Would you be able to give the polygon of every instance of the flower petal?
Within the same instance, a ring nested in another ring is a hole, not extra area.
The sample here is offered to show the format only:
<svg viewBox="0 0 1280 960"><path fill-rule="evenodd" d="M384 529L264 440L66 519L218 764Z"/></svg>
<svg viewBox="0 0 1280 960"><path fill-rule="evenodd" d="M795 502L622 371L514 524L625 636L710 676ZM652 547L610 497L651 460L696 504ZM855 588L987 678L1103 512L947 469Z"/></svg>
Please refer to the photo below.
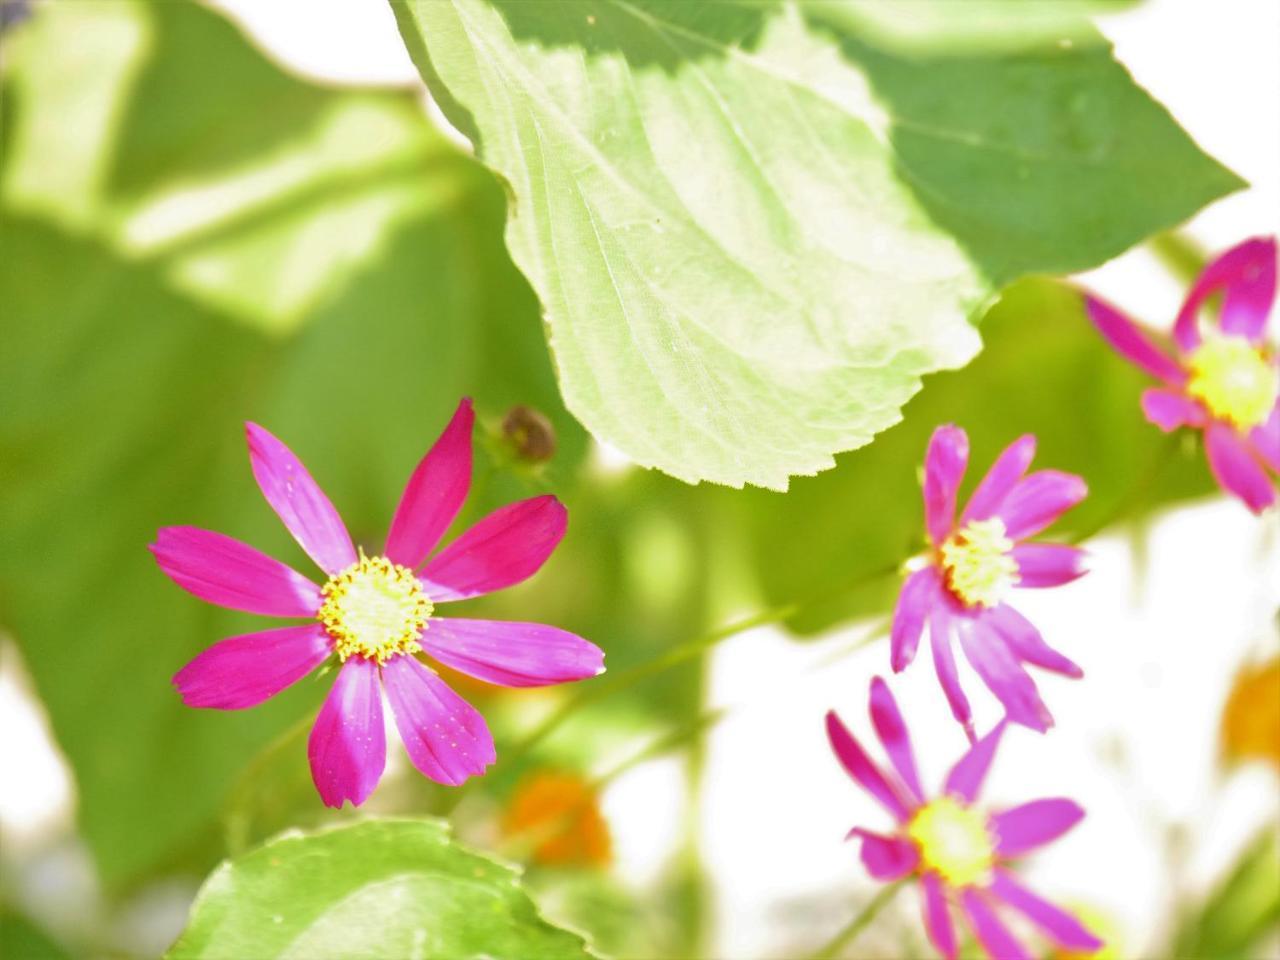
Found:
<svg viewBox="0 0 1280 960"><path fill-rule="evenodd" d="M1003 637L1014 655L1024 662L1072 677L1078 678L1083 676L1083 670L1072 661L1047 645L1036 627L1013 608L1004 603L992 609L984 612L983 619Z"/></svg>
<svg viewBox="0 0 1280 960"><path fill-rule="evenodd" d="M1249 438L1259 456L1274 471L1280 474L1280 399L1278 399L1267 421L1255 428L1250 433Z"/></svg>
<svg viewBox="0 0 1280 960"><path fill-rule="evenodd" d="M948 907L942 880L935 872L926 872L921 877L924 923L929 939L946 960L955 960L957 953L957 945L955 931Z"/></svg>
<svg viewBox="0 0 1280 960"><path fill-rule="evenodd" d="M1198 314L1205 300L1220 289L1224 291L1221 313L1221 328L1225 333L1245 336L1256 344L1262 342L1267 316L1275 299L1276 281L1276 239L1259 237L1246 240L1222 254L1205 268L1189 292L1177 318L1174 334L1175 340L1184 352L1192 351L1199 343Z"/></svg>
<svg viewBox="0 0 1280 960"><path fill-rule="evenodd" d="M994 757L997 747L1007 725L1007 720L1002 720L985 736L977 741L951 769L944 784L944 792L970 803L975 801Z"/></svg>
<svg viewBox="0 0 1280 960"><path fill-rule="evenodd" d="M1015 546L1011 553L1018 566L1018 586L1024 588L1044 588L1062 585L1079 578L1087 572L1085 564L1086 553L1083 549L1069 545L1041 543L1025 543Z"/></svg>
<svg viewBox="0 0 1280 960"><path fill-rule="evenodd" d="M918 849L914 843L905 838L897 836L885 836L856 827L849 835L861 838L861 859L871 877L881 881L893 881L912 873L917 867L920 861Z"/></svg>
<svg viewBox="0 0 1280 960"><path fill-rule="evenodd" d="M1088 931L1078 919L1055 905L1045 900L1021 884L1010 871L998 868L988 889L990 893L1014 909L1022 913L1061 946L1069 950L1092 953L1102 948L1104 942Z"/></svg>
<svg viewBox="0 0 1280 960"><path fill-rule="evenodd" d="M914 801L918 804L923 802L924 792L921 786L909 734L899 709L886 683L880 677L874 677L871 683L870 702L870 715L875 730L890 760L903 782L912 793Z"/></svg>
<svg viewBox="0 0 1280 960"><path fill-rule="evenodd" d="M1015 541L1035 535L1050 525L1063 513L1080 502L1087 494L1087 486L1084 480L1076 475L1054 470L1042 470L1031 474L1017 484L999 507L998 514L1006 525L1006 536Z"/></svg>
<svg viewBox="0 0 1280 960"><path fill-rule="evenodd" d="M881 771L869 758L856 740L832 710L826 714L826 725L828 737L834 752L842 765L851 776L886 808L899 822L904 821L909 817L910 811Z"/></svg>
<svg viewBox="0 0 1280 960"><path fill-rule="evenodd" d="M894 672L899 672L911 663L915 656L930 608L936 600L939 583L936 569L931 566L911 574L904 583L895 608L891 630L891 665Z"/></svg>
<svg viewBox="0 0 1280 960"><path fill-rule="evenodd" d="M225 709L242 709L261 703L308 674L328 657L332 649L331 641L319 623L281 628L226 638L200 653L176 674L172 680L186 706Z"/></svg>
<svg viewBox="0 0 1280 960"><path fill-rule="evenodd" d="M996 837L996 848L1002 858L1011 858L1020 856L1054 840L1075 826L1084 817L1084 810L1072 800L1064 798L1048 798L1030 802L992 816L990 822Z"/></svg>
<svg viewBox="0 0 1280 960"><path fill-rule="evenodd" d="M208 602L228 608L266 615L289 617L313 617L323 601L320 589L306 577L282 563L231 537L194 527L181 526L160 528L155 544L148 545L163 572L182 588Z"/></svg>
<svg viewBox="0 0 1280 960"><path fill-rule="evenodd" d="M990 518L998 509L1002 501L1022 478L1034 457L1036 449L1036 438L1028 433L1014 441L995 460L971 496L961 518L961 526L972 520L982 520Z"/></svg>
<svg viewBox="0 0 1280 960"><path fill-rule="evenodd" d="M1170 432L1182 426L1203 427L1208 420L1206 412L1200 403L1178 391L1165 388L1148 388L1141 394L1141 404L1144 415L1148 421L1166 432Z"/></svg>
<svg viewBox="0 0 1280 960"><path fill-rule="evenodd" d="M925 457L924 502L926 525L931 540L935 545L940 544L949 536L954 524L957 491L966 469L969 454L968 437L962 429L952 424L937 427L931 437Z"/></svg>
<svg viewBox="0 0 1280 960"><path fill-rule="evenodd" d="M326 806L340 808L346 799L356 806L364 802L376 787L385 767L386 745L377 664L361 657L351 657L344 663L316 720L309 739L308 754L314 784Z"/></svg>
<svg viewBox="0 0 1280 960"><path fill-rule="evenodd" d="M1085 295L1085 304L1088 315L1102 334L1120 354L1152 375L1175 387L1185 382L1187 374L1175 361L1154 345L1148 337L1124 314L1092 295Z"/></svg>
<svg viewBox="0 0 1280 960"><path fill-rule="evenodd" d="M1221 487L1239 498L1255 513L1260 513L1275 501L1276 495L1272 482L1264 469L1255 458L1251 448L1235 429L1223 423L1213 422L1205 431L1206 453L1211 471Z"/></svg>
<svg viewBox="0 0 1280 960"><path fill-rule="evenodd" d="M597 646L570 632L551 626L534 623L476 620L456 618L433 618L419 640L426 652L441 663L482 681L508 687L533 687L580 680L603 673L604 654Z"/></svg>
<svg viewBox="0 0 1280 960"><path fill-rule="evenodd" d="M339 514L298 458L286 445L261 426L250 422L245 424L252 471L263 495L297 542L318 566L331 576L357 561L355 548Z"/></svg>
<svg viewBox="0 0 1280 960"><path fill-rule="evenodd" d="M413 657L403 655L392 658L383 666L383 680L398 731L414 766L425 776L434 781L450 785L459 785L471 776L480 774L497 759L494 743L484 718L468 703L451 690L445 682Z"/></svg>
<svg viewBox="0 0 1280 960"><path fill-rule="evenodd" d="M961 646L968 660L980 677L1005 708L1010 720L1043 733L1053 724L1052 716L1041 700L1034 682L1021 666L1006 645L1002 637L980 620L962 623L959 632Z"/></svg>
<svg viewBox="0 0 1280 960"><path fill-rule="evenodd" d="M486 594L518 583L533 575L551 554L562 538L567 524L567 511L554 496L546 495L513 503L498 509L473 525L427 564L421 574L424 586L433 602L453 601Z"/></svg>
<svg viewBox="0 0 1280 960"><path fill-rule="evenodd" d="M977 939L992 960L1032 960L1031 956L1013 936L999 919L980 893L975 888L967 888L960 893L961 902L970 921Z"/></svg>
<svg viewBox="0 0 1280 960"><path fill-rule="evenodd" d="M414 569L423 562L456 517L469 491L472 474L472 438L474 414L470 398L463 398L448 425L414 470L404 490L392 521L384 551L390 560Z"/></svg>
<svg viewBox="0 0 1280 960"><path fill-rule="evenodd" d="M956 663L951 644L951 627L955 619L938 604L930 613L930 639L935 671L956 720L962 724L970 741L974 741L971 707L960 685Z"/></svg>

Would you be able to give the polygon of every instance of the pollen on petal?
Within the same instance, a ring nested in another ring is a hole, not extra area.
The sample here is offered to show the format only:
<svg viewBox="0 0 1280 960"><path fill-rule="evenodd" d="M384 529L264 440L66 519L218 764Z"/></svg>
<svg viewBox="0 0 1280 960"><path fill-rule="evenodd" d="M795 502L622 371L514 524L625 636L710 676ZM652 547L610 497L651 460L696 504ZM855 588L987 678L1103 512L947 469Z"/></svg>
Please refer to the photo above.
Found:
<svg viewBox="0 0 1280 960"><path fill-rule="evenodd" d="M1215 417L1231 423L1245 432L1266 421L1280 393L1280 369L1256 346L1243 337L1229 336L1216 336L1207 339L1193 352L1188 361L1191 373L1186 389L1189 394L1203 403Z"/></svg>
<svg viewBox="0 0 1280 960"><path fill-rule="evenodd" d="M913 816L906 829L907 834L918 846L923 867L937 872L952 886L960 887L986 883L995 862L995 844L984 815L959 803L951 796L944 796L920 808Z"/></svg>
<svg viewBox="0 0 1280 960"><path fill-rule="evenodd" d="M1004 521L996 516L990 519L971 521L948 538L939 549L938 554L946 584L952 593L968 607L989 607L998 604L1007 590L1018 582L1018 564L1011 552L1015 544L1007 536Z"/></svg>
<svg viewBox="0 0 1280 960"><path fill-rule="evenodd" d="M357 655L384 665L391 656L420 652L419 638L428 623L434 607L413 571L382 556L369 558L361 551L358 561L329 579L322 589L324 601L316 616L334 641L336 652L342 661Z"/></svg>

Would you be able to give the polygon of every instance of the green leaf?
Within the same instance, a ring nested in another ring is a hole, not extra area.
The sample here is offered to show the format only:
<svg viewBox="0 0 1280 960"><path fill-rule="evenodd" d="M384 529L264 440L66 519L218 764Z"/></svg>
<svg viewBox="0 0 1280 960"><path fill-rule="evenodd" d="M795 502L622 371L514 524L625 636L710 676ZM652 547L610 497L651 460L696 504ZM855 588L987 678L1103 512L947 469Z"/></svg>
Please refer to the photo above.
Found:
<svg viewBox="0 0 1280 960"><path fill-rule="evenodd" d="M0 956L17 960L67 960L68 953L28 918L6 906L0 906Z"/></svg>
<svg viewBox="0 0 1280 960"><path fill-rule="evenodd" d="M408 46L438 102L513 192L507 245L542 300L564 401L590 431L639 462L687 480L785 489L789 477L830 468L833 453L861 446L895 422L925 373L964 365L980 347L968 319L995 287L1024 272L1073 269L1098 263L1242 184L1203 154L1112 58L1098 34L1077 22L1070 48L1045 43L1044 23L1035 18L1021 47L914 57L874 46L878 33L837 3L706 3L699 0L409 0L393 4Z"/></svg>
<svg viewBox="0 0 1280 960"><path fill-rule="evenodd" d="M197 897L187 929L167 955L170 960L322 958L405 960L409 958L478 958L540 960L593 956L579 936L551 925L541 917L511 867L454 843L444 822L428 820L372 820L318 833L285 835L244 856L225 863L212 874Z"/></svg>
<svg viewBox="0 0 1280 960"><path fill-rule="evenodd" d="M145 548L162 524L193 524L225 532L316 574L261 498L249 472L242 421L260 421L294 447L338 506L356 539L369 546L382 538L404 482L463 394L475 394L483 423L497 421L510 404L526 403L552 418L560 443L548 470L559 474L581 454L586 440L559 403L533 296L503 250L504 199L489 175L431 130L410 96L400 92L316 88L280 99L279 90L305 86L271 66L219 17L197 4L104 3L48 5L6 37L0 336L0 517L7 548L0 553L0 619L19 644L76 777L81 827L109 888L116 889L167 863L204 871L219 854L213 827L226 795L261 746L314 709L329 683L306 681L264 706L240 713L184 708L168 680L192 655L227 635L269 628L271 621L213 609L167 582ZM191 98L207 125L154 129L137 118L171 112L196 75L224 93ZM97 104L124 124L72 124L81 102ZM264 123L300 99L319 103L303 122ZM111 170L118 156L140 163L118 188ZM195 160L201 139L238 143ZM82 71L56 68L64 56L89 65ZM328 815L311 795L304 819Z"/></svg>
<svg viewBox="0 0 1280 960"><path fill-rule="evenodd" d="M1221 960L1244 960L1257 956L1262 939L1280 930L1280 837L1273 827L1268 827L1243 853L1229 877L1208 899L1201 909L1188 919L1180 932L1174 954L1180 957L1212 957Z"/></svg>

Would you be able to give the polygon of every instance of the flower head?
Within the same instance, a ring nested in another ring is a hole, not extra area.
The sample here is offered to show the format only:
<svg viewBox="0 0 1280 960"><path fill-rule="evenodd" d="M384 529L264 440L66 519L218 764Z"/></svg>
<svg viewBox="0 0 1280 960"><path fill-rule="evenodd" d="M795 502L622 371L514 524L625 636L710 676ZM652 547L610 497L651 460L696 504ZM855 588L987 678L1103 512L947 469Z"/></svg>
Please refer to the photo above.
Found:
<svg viewBox="0 0 1280 960"><path fill-rule="evenodd" d="M960 911L988 955L996 960L1028 960L1032 955L1011 935L998 914L1005 908L1023 915L1061 948L1093 952L1103 944L1072 915L1034 894L1008 867L1009 863L1061 836L1083 818L1083 809L1067 798L1040 799L992 815L974 805L1006 725L1004 721L970 748L948 774L941 794L931 799L923 792L908 731L887 685L878 676L871 683L870 710L872 724L892 766L886 770L873 761L833 711L826 715L827 732L833 751L848 773L889 812L896 824L888 835L854 827L848 836L860 838L862 861L872 878L887 882L917 876L922 894L924 923L930 940L944 957L953 960L958 952L952 912Z"/></svg>
<svg viewBox="0 0 1280 960"><path fill-rule="evenodd" d="M1012 588L1045 588L1067 583L1084 574L1084 551L1069 545L1025 542L1083 499L1088 489L1079 476L1048 470L1026 473L1035 452L1035 437L1028 435L1017 440L996 459L957 519L957 492L968 464L968 437L961 428L947 424L935 430L925 456L924 504L929 549L914 561L897 603L891 633L891 663L896 673L912 662L926 626L929 631L935 668L954 715L973 739L971 708L958 680L953 640L957 640L968 661L1003 705L1012 721L1043 731L1053 722L1023 664L1030 664L1077 678L1083 674L1075 664L1046 645L1035 627L1006 602Z"/></svg>
<svg viewBox="0 0 1280 960"><path fill-rule="evenodd" d="M519 783L502 820L503 831L513 842L529 846L531 859L538 864L549 866L608 866L612 858L612 843L608 826L600 809L597 791L591 784L575 774L543 771Z"/></svg>
<svg viewBox="0 0 1280 960"><path fill-rule="evenodd" d="M1208 265L1190 290L1173 327L1173 351L1162 349L1121 312L1094 296L1086 295L1086 308L1094 324L1119 353L1164 383L1144 391L1141 403L1146 418L1166 432L1185 426L1202 431L1211 472L1223 489L1241 499L1255 514L1272 505L1277 497L1274 475L1280 473L1280 360L1265 342L1265 325L1275 297L1277 252L1274 238L1254 238L1235 246ZM1199 315L1208 298L1220 293L1223 297L1219 323L1202 328Z"/></svg>
<svg viewBox="0 0 1280 960"><path fill-rule="evenodd" d="M162 570L180 586L204 600L228 608L310 622L225 639L200 654L172 678L186 705L234 710L260 704L335 656L341 666L312 730L308 751L313 781L328 806L362 803L374 790L385 765L384 692L413 765L431 780L456 786L496 760L493 741L483 717L416 656L421 652L454 670L490 683L513 687L548 685L591 677L603 671L603 654L594 644L566 631L540 624L438 617L437 605L482 595L523 581L537 571L563 537L568 514L553 496L541 496L511 504L485 517L436 554L435 547L460 510L470 486L473 413L469 399L462 401L448 426L411 475L394 516L383 552L371 557L355 547L337 511L295 455L283 443L255 423L246 425L251 466L261 492L295 539L328 578L322 585L231 537L192 527L163 527L150 548Z"/></svg>

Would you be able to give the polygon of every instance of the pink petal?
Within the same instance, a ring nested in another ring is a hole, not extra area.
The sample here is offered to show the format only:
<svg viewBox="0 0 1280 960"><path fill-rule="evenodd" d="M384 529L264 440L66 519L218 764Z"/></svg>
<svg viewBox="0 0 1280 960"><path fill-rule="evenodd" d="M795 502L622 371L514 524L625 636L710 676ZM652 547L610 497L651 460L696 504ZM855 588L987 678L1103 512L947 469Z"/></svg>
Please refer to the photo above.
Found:
<svg viewBox="0 0 1280 960"><path fill-rule="evenodd" d="M149 546L163 572L182 588L208 602L228 608L266 615L289 617L313 617L323 602L320 589L304 576L280 562L233 538L195 527L181 526L160 528L155 543Z"/></svg>
<svg viewBox="0 0 1280 960"><path fill-rule="evenodd" d="M974 741L974 735L970 705L960 685L956 663L951 645L951 627L955 619L939 605L930 612L930 639L935 671L956 720L962 724L970 741Z"/></svg>
<svg viewBox="0 0 1280 960"><path fill-rule="evenodd" d="M356 807L364 802L376 787L385 766L386 748L378 670L375 662L352 656L344 663L316 720L309 739L308 754L314 783L326 806L340 808L347 799Z"/></svg>
<svg viewBox="0 0 1280 960"><path fill-rule="evenodd" d="M944 785L944 792L969 803L975 801L992 762L1001 737L1007 725L1007 721L1003 720L985 736L976 742L954 766L949 773Z"/></svg>
<svg viewBox="0 0 1280 960"><path fill-rule="evenodd" d="M534 687L579 680L603 673L604 654L598 647L573 633L543 624L516 622L433 618L421 637L421 644L431 657L454 669L483 681L509 687Z"/></svg>
<svg viewBox="0 0 1280 960"><path fill-rule="evenodd" d="M961 892L961 901L978 940L984 950L992 960L1032 960L1031 955L1014 938L977 890L970 888Z"/></svg>
<svg viewBox="0 0 1280 960"><path fill-rule="evenodd" d="M916 845L908 839L896 836L888 837L856 827L849 835L861 838L861 859L871 877L881 881L893 881L912 873L919 864L919 854Z"/></svg>
<svg viewBox="0 0 1280 960"><path fill-rule="evenodd" d="M921 785L908 732L899 709L886 683L880 677L874 677L871 682L870 703L870 714L874 729L899 776L912 794L912 798L917 804L923 802L924 792Z"/></svg>
<svg viewBox="0 0 1280 960"><path fill-rule="evenodd" d="M1079 679L1084 673L1079 666L1046 644L1035 626L1013 608L1004 603L984 613L983 618L986 623L1000 633L1015 656L1024 662Z"/></svg>
<svg viewBox="0 0 1280 960"><path fill-rule="evenodd" d="M357 556L350 537L337 511L300 461L287 446L262 427L246 422L246 432L253 475L265 498L297 542L320 568L332 576L357 561Z"/></svg>
<svg viewBox="0 0 1280 960"><path fill-rule="evenodd" d="M1072 800L1064 798L1049 798L1030 802L992 816L990 822L996 836L998 853L1005 859L1023 855L1058 838L1076 825L1084 817L1084 810Z"/></svg>
<svg viewBox="0 0 1280 960"><path fill-rule="evenodd" d="M1205 300L1220 289L1224 291L1220 326L1225 333L1243 335L1256 344L1262 341L1267 317L1275 297L1276 281L1276 243L1274 238L1259 238L1244 241L1221 255L1206 267L1189 292L1176 321L1174 339L1185 353L1199 345L1198 314Z"/></svg>
<svg viewBox="0 0 1280 960"><path fill-rule="evenodd" d="M445 682L413 657L403 655L392 658L383 666L383 680L398 731L414 766L427 778L447 785L459 785L471 776L480 774L497 759L494 744L484 718L473 707L451 690Z"/></svg>
<svg viewBox="0 0 1280 960"><path fill-rule="evenodd" d="M1054 470L1042 470L1031 474L1019 482L1001 504L998 513L1006 526L1006 535L1014 541L1035 535L1050 525L1063 513L1080 502L1087 494L1087 486L1081 477Z"/></svg>
<svg viewBox="0 0 1280 960"><path fill-rule="evenodd" d="M1259 456L1273 471L1280 473L1280 400L1277 400L1267 421L1255 428L1250 433L1249 438Z"/></svg>
<svg viewBox="0 0 1280 960"><path fill-rule="evenodd" d="M910 816L910 811L881 771L869 758L856 740L832 710L826 714L826 727L830 743L838 759L849 774L887 809L899 822L904 821Z"/></svg>
<svg viewBox="0 0 1280 960"><path fill-rule="evenodd" d="M943 883L939 875L933 872L925 872L921 878L921 886L923 897L923 911L926 931L931 942L946 960L956 960L957 948L955 931L948 907Z"/></svg>
<svg viewBox="0 0 1280 960"><path fill-rule="evenodd" d="M1129 360L1149 373L1171 385L1177 386L1185 382L1187 375L1177 362L1166 355L1130 320L1116 309L1093 296L1085 295L1085 303L1087 312L1096 327L1118 352Z"/></svg>
<svg viewBox="0 0 1280 960"><path fill-rule="evenodd" d="M1083 549L1068 545L1040 543L1023 543L1013 548L1012 555L1018 565L1019 577L1018 586L1025 588L1045 588L1063 585L1077 579L1087 572L1085 564L1086 553Z"/></svg>
<svg viewBox="0 0 1280 960"><path fill-rule="evenodd" d="M308 674L328 657L332 648L331 640L318 623L276 629L230 637L203 651L172 678L186 706L226 709L241 709L259 704Z"/></svg>
<svg viewBox="0 0 1280 960"><path fill-rule="evenodd" d="M513 503L498 509L473 525L427 564L422 573L424 586L433 602L458 600L481 595L511 586L528 578L539 569L561 540L567 524L567 511L554 496L546 495Z"/></svg>
<svg viewBox="0 0 1280 960"><path fill-rule="evenodd" d="M1201 427L1208 421L1207 414L1199 402L1176 390L1161 388L1148 388L1141 394L1141 405L1146 419L1167 433L1184 426Z"/></svg>
<svg viewBox="0 0 1280 960"><path fill-rule="evenodd" d="M971 496L961 518L961 526L972 520L982 520L990 518L997 510L1004 499L1022 478L1034 457L1036 446L1036 438L1029 434L1017 439L998 456Z"/></svg>
<svg viewBox="0 0 1280 960"><path fill-rule="evenodd" d="M959 634L961 645L970 663L984 682L1005 708L1010 720L1044 733L1053 723L1052 717L1040 698L1035 684L1006 646L1002 637L989 628L983 621L976 620L962 624Z"/></svg>
<svg viewBox="0 0 1280 960"><path fill-rule="evenodd" d="M937 601L939 582L937 571L931 566L911 574L905 581L895 608L891 630L891 667L896 672L900 672L914 659L931 605Z"/></svg>
<svg viewBox="0 0 1280 960"><path fill-rule="evenodd" d="M969 454L967 434L954 424L937 427L930 440L925 457L924 502L926 525L930 538L935 545L940 544L949 536L954 524L956 493L965 472Z"/></svg>
<svg viewBox="0 0 1280 960"><path fill-rule="evenodd" d="M415 568L421 564L456 517L464 502L470 487L472 472L472 438L474 414L470 398L463 398L448 425L412 473L393 518L386 544L386 556L405 567Z"/></svg>
<svg viewBox="0 0 1280 960"><path fill-rule="evenodd" d="M1274 502L1276 495L1272 482L1264 469L1255 458L1249 445L1230 425L1214 421L1205 429L1206 453L1211 471L1221 487L1239 498L1255 513L1260 513Z"/></svg>
<svg viewBox="0 0 1280 960"><path fill-rule="evenodd" d="M1011 872L998 868L988 890L991 894L1027 917L1061 946L1069 950L1091 953L1102 949L1103 942L1086 929L1075 917L1053 904L1045 900L1021 884Z"/></svg>

